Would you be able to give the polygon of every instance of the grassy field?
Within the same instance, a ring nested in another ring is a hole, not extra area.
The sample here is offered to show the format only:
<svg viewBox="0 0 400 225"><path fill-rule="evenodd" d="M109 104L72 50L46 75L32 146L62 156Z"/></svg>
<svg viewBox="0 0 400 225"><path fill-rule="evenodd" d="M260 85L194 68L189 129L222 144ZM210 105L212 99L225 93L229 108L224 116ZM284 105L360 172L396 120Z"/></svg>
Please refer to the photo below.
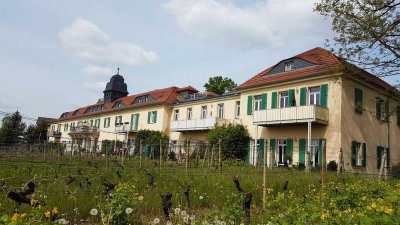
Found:
<svg viewBox="0 0 400 225"><path fill-rule="evenodd" d="M263 211L262 196L262 168L256 168L239 163L225 162L222 173L205 167L192 165L187 171L184 165L173 163L166 163L160 168L155 161L144 160L140 169L139 159L125 159L123 163L118 157L106 160L102 158L62 157L17 157L0 157L0 186L2 190L0 197L0 216L3 215L3 221L7 217L9 222L14 214L15 202L7 198L7 191L21 189L30 179L37 185L33 198L46 203L42 210L49 211L57 207L57 215L73 224L104 224L100 211L97 215L90 215L92 209L102 210L107 216L116 212L124 218L114 223L127 224L155 224L160 220L159 224L165 224L161 195L172 192L171 222L183 224L201 224L205 221L212 221L208 224L223 224L235 221L235 224L246 223L242 205L243 197L236 189L233 179L236 175L245 193L252 193L251 212L251 224L266 224L271 221L281 224L289 224L284 221L295 221L285 216L294 215L293 211L306 209L313 216L317 217L314 221L325 222L324 215L327 206L335 207L329 201L337 204L340 194L336 196L334 192L339 190L344 194L352 195L348 189L357 190L358 185L363 192L358 193L360 199L346 199L343 204L348 204L354 210L358 207L367 208L367 201L362 205L364 194L371 202L375 198L385 199L385 193L395 198L391 202L399 200L398 181L381 182L374 178L366 178L359 175L327 173L328 191L325 209L321 207L320 172L307 173L285 169L268 170L267 178L268 198L267 210ZM390 203L391 211L384 211L390 207L383 208L383 216L398 217L399 205ZM19 207L19 214L25 213L29 216L31 211L40 210L26 204ZM106 194L104 183L114 183L117 188ZM190 184L189 198L190 202L189 208L183 189ZM184 211L193 217L188 220L188 215L175 214L175 210ZM48 220L35 218L32 223L42 224ZM154 177L154 185L149 185L149 174ZM18 220L14 218L14 222L27 223L28 218ZM283 188L286 181L288 181L288 191L284 193ZM132 208L133 212L127 216L125 208ZM339 209L339 213L348 209L346 205ZM123 200L111 204L113 198ZM381 187L375 183L384 183Z"/></svg>

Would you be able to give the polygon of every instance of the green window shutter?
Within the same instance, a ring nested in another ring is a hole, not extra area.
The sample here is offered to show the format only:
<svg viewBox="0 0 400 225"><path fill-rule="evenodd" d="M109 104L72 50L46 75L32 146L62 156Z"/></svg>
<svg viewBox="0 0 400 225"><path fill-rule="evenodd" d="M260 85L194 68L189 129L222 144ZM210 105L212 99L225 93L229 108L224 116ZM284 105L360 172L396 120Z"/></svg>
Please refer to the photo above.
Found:
<svg viewBox="0 0 400 225"><path fill-rule="evenodd" d="M124 122L122 120L122 116L119 116L119 123L122 124Z"/></svg>
<svg viewBox="0 0 400 225"><path fill-rule="evenodd" d="M151 112L148 112L148 114L147 123L150 124L150 122Z"/></svg>
<svg viewBox="0 0 400 225"><path fill-rule="evenodd" d="M326 143L327 145L326 139L322 138L321 137L319 141L318 156L318 161L319 163L317 164L322 165L322 154L323 156L322 142L325 141L325 149L326 147Z"/></svg>
<svg viewBox="0 0 400 225"><path fill-rule="evenodd" d="M299 158L300 164L305 165L305 153L306 143L306 139L299 139Z"/></svg>
<svg viewBox="0 0 400 225"><path fill-rule="evenodd" d="M351 162L352 166L356 166L357 152L357 148L356 150L357 146L356 141L352 141L351 152Z"/></svg>
<svg viewBox="0 0 400 225"><path fill-rule="evenodd" d="M323 84L320 86L320 90L321 98L320 105L323 107L327 107L328 87L328 85L327 84Z"/></svg>
<svg viewBox="0 0 400 225"><path fill-rule="evenodd" d="M138 114L140 113L136 114L136 123L135 130L138 130L139 120L139 115L141 114Z"/></svg>
<svg viewBox="0 0 400 225"><path fill-rule="evenodd" d="M387 156L386 160L387 158L387 167L390 167L390 150L388 147L386 150Z"/></svg>
<svg viewBox="0 0 400 225"><path fill-rule="evenodd" d="M259 165L264 165L264 139L259 139Z"/></svg>
<svg viewBox="0 0 400 225"><path fill-rule="evenodd" d="M293 139L287 139L287 150L286 148L287 159L291 162L289 163L293 163Z"/></svg>
<svg viewBox="0 0 400 225"><path fill-rule="evenodd" d="M355 88L355 112L360 113L362 113L363 101L363 93L361 89Z"/></svg>
<svg viewBox="0 0 400 225"><path fill-rule="evenodd" d="M157 111L154 111L153 114L154 118L153 122L154 120L154 123L157 123Z"/></svg>
<svg viewBox="0 0 400 225"><path fill-rule="evenodd" d="M380 120L381 118L381 101L378 97L376 100L376 118Z"/></svg>
<svg viewBox="0 0 400 225"><path fill-rule="evenodd" d="M300 87L300 106L305 106L307 101L307 89L306 87L302 87L301 89Z"/></svg>
<svg viewBox="0 0 400 225"><path fill-rule="evenodd" d="M275 151L275 144L276 140L274 139L270 139L270 149L272 153L273 155Z"/></svg>
<svg viewBox="0 0 400 225"><path fill-rule="evenodd" d="M252 102L253 96L249 95L248 97L247 108L247 115L251 115L252 113Z"/></svg>
<svg viewBox="0 0 400 225"><path fill-rule="evenodd" d="M377 146L377 169L380 169L381 165L382 153L383 155L382 148L379 146Z"/></svg>
<svg viewBox="0 0 400 225"><path fill-rule="evenodd" d="M118 121L118 116L116 116L115 119L115 125L117 125Z"/></svg>
<svg viewBox="0 0 400 225"><path fill-rule="evenodd" d="M108 123L107 127L110 127L111 117L108 117Z"/></svg>
<svg viewBox="0 0 400 225"><path fill-rule="evenodd" d="M277 92L272 92L271 101L271 108L273 109L277 108Z"/></svg>
<svg viewBox="0 0 400 225"><path fill-rule="evenodd" d="M261 108L262 110L266 110L267 108L267 95L268 94L265 93L261 94Z"/></svg>
<svg viewBox="0 0 400 225"><path fill-rule="evenodd" d="M384 117L385 115L385 120L388 121L390 120L390 117L389 114L390 116L389 112L390 114L389 110L390 106L389 108L389 101L385 101L385 113Z"/></svg>
<svg viewBox="0 0 400 225"><path fill-rule="evenodd" d="M134 130L134 125L133 127L134 123L134 115L136 114L131 114L130 128L130 130Z"/></svg>
<svg viewBox="0 0 400 225"><path fill-rule="evenodd" d="M367 155L366 147L366 143L363 143L362 146L363 155L363 159L362 166L365 167L366 167L366 159L367 161L366 153Z"/></svg>
<svg viewBox="0 0 400 225"><path fill-rule="evenodd" d="M289 102L288 105L289 107L296 106L295 94L295 90L293 89L289 89L288 92L288 98Z"/></svg>
<svg viewBox="0 0 400 225"><path fill-rule="evenodd" d="M90 126L93 126L93 120L90 120Z"/></svg>

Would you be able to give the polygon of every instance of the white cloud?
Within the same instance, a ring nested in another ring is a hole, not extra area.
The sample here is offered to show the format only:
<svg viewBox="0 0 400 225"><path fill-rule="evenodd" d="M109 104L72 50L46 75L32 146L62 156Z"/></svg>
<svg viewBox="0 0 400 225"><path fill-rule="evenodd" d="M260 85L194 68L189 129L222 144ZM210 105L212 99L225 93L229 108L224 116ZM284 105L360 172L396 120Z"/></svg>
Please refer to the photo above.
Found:
<svg viewBox="0 0 400 225"><path fill-rule="evenodd" d="M306 38L314 38L328 32L330 26L317 14L313 12L315 0L278 0L258 1L246 7L240 7L228 1L206 0L199 1L195 0L171 0L162 6L166 11L176 16L177 23L183 30L192 35L203 39L216 40L230 45L234 45L240 47L257 47L261 46L280 47L285 41L301 37ZM328 26L320 26L324 24Z"/></svg>
<svg viewBox="0 0 400 225"><path fill-rule="evenodd" d="M110 68L97 66L95 65L90 65L84 68L84 73L89 75L92 76L106 76L108 77L112 75L112 70Z"/></svg>
<svg viewBox="0 0 400 225"><path fill-rule="evenodd" d="M82 87L85 89L98 94L98 93L102 93L104 90L106 86L107 82L84 82L83 84L82 82Z"/></svg>
<svg viewBox="0 0 400 225"><path fill-rule="evenodd" d="M112 41L110 36L104 32L97 26L89 21L82 19L77 19L75 22L61 30L58 35L65 49L77 57L87 60L92 63L125 65L132 66L139 66L154 63L159 61L159 56L153 51L147 50L136 44L128 42L126 43Z"/></svg>

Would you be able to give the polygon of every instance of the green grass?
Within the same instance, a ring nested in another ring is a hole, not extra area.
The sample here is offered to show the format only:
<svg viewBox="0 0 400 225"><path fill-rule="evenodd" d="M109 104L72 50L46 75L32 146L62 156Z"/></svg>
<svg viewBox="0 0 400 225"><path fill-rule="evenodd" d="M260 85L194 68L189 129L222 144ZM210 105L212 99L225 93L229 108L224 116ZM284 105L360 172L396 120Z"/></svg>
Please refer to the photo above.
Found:
<svg viewBox="0 0 400 225"><path fill-rule="evenodd" d="M223 168L222 173L201 166L195 167L192 162L192 167L186 170L185 166L174 163L164 163L161 168L152 161L144 160L140 170L138 159L124 159L124 169L121 168L121 160L117 158L107 159L107 163L104 158L88 158L64 156L60 157L47 157L32 155L9 157L0 156L0 184L3 190L0 194L0 215L6 214L13 215L15 203L6 196L8 191L14 189L23 187L31 178L37 185L34 198L44 200L49 208L58 207L64 218L74 222L83 219L89 219L95 223L99 223L99 218L95 218L89 215L90 210L105 202L103 191L102 181L107 180L113 183L130 183L135 185L139 194L143 196L144 200L140 202L136 215L143 221L149 221L156 217L163 218L160 195L169 192L173 193L173 208L179 206L186 208L185 199L181 185L190 185L191 212L199 214L206 210L223 210L229 194L237 193L232 178L237 175L244 191L253 193L252 209L252 223L263 222L262 199L262 169L244 165L232 165L228 162ZM315 189L319 194L320 186L320 172L306 173L302 171L293 171L286 169L267 170L267 187L273 189L273 193L281 192L285 181L289 181L289 190L299 197L308 192L310 188ZM358 175L327 173L327 182L341 182L344 178L348 184L363 178ZM147 186L146 171L154 175L155 179L154 187ZM75 181L70 184L64 184L69 176L75 177ZM30 206L19 207L22 212L31 210ZM87 185L86 178L91 181L91 185ZM122 178L117 177L117 170L121 174ZM79 175L78 170L82 171Z"/></svg>

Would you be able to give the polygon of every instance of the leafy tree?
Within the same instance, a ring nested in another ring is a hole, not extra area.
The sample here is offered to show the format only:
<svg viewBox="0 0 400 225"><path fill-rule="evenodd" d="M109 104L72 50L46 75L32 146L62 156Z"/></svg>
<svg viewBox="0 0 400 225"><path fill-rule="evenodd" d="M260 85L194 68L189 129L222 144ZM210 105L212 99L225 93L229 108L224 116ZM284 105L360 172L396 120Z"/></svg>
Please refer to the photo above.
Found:
<svg viewBox="0 0 400 225"><path fill-rule="evenodd" d="M231 79L226 77L224 78L221 76L216 76L214 77L210 77L208 81L204 86L205 87L207 91L213 92L220 95L224 93L226 92L224 91L230 91L234 90L237 86L237 84Z"/></svg>
<svg viewBox="0 0 400 225"><path fill-rule="evenodd" d="M334 47L332 50L335 54L380 76L387 76L400 75L400 0L321 0L321 2L316 4L315 10L324 16L332 18L332 29L338 34L334 39Z"/></svg>
<svg viewBox="0 0 400 225"><path fill-rule="evenodd" d="M24 134L24 139L29 143L37 143L42 142L47 140L47 128L45 124L41 124L35 125L31 124L33 125L29 125Z"/></svg>
<svg viewBox="0 0 400 225"><path fill-rule="evenodd" d="M240 124L228 123L230 124L217 125L212 129L208 132L207 137L208 140L211 144L218 145L219 139L221 139L222 143L222 153L224 158L235 158L244 159L247 153L247 147L250 140L249 132L246 126Z"/></svg>
<svg viewBox="0 0 400 225"><path fill-rule="evenodd" d="M4 117L2 120L2 125L0 129L0 142L3 142L9 144L14 144L18 142L22 139L26 126L26 124L22 121L22 117L18 111L16 111L16 112L9 116Z"/></svg>

